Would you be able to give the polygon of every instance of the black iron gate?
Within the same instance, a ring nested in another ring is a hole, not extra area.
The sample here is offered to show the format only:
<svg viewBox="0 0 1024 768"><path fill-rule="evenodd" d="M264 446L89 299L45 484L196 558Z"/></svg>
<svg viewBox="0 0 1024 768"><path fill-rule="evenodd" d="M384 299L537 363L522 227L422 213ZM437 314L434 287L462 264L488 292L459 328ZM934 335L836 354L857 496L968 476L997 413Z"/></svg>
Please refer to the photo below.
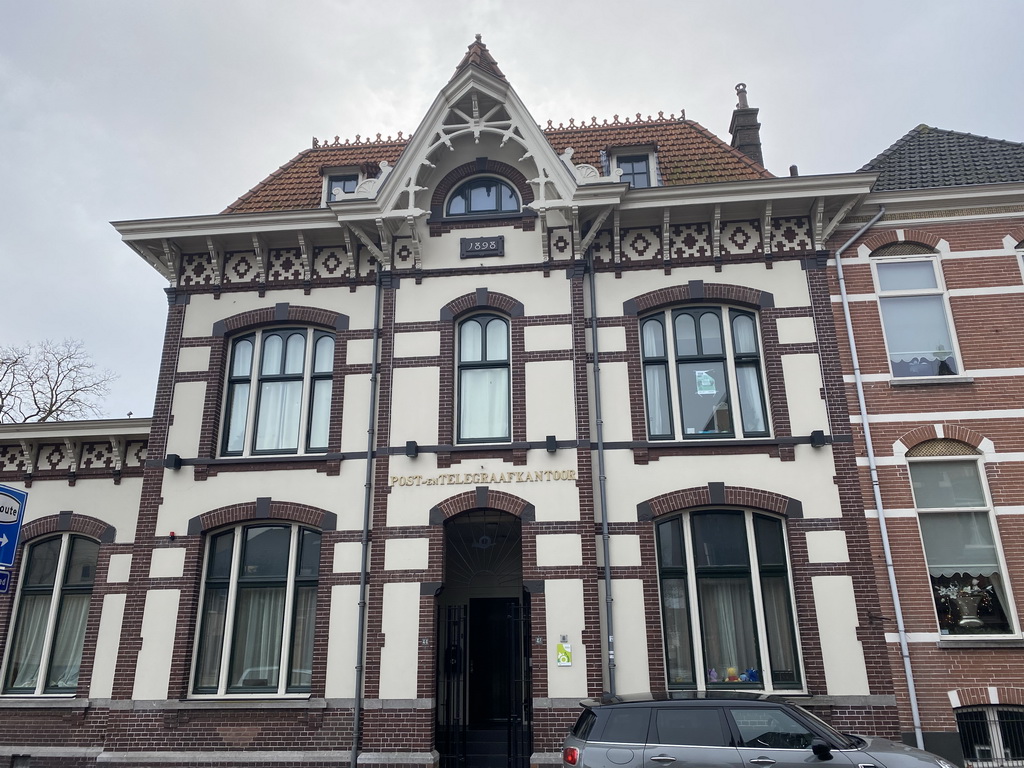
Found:
<svg viewBox="0 0 1024 768"><path fill-rule="evenodd" d="M439 610L442 649L439 664L436 741L442 768L527 768L532 750L531 736L532 706L530 651L530 632L528 595L521 602L511 599L505 602L501 631L505 637L470 637L469 607L465 605L445 606ZM473 659L468 646L470 641L501 649L500 657L490 657L487 673L496 675L499 689L506 695L507 701L501 703L502 717L490 723L480 723L479 706L471 701L471 678L474 674Z"/></svg>

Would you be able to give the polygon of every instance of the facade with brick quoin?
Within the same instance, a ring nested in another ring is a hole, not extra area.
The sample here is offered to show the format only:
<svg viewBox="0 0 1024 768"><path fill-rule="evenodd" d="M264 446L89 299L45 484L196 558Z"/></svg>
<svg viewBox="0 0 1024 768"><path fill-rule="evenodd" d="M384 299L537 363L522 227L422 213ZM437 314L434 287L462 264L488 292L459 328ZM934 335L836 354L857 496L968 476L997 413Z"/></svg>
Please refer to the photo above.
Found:
<svg viewBox="0 0 1024 768"><path fill-rule="evenodd" d="M743 690L773 693L804 705L841 729L915 740L962 761L959 727L976 763L1018 748L999 719L1021 702L1018 516L1021 416L1014 408L1020 370L1012 308L1021 296L1022 183L871 191L880 180L904 178L884 164L851 174L773 177L761 164L757 116L741 84L727 144L681 114L538 126L478 36L411 136L317 141L217 215L114 223L125 242L167 279L168 316L153 419L0 426L0 484L28 490L30 502L7 593L0 596L0 752L18 766L215 765L516 766L553 764L582 699L607 693ZM843 307L849 306L860 362L855 378ZM890 543L899 610L887 574L884 541Z"/></svg>

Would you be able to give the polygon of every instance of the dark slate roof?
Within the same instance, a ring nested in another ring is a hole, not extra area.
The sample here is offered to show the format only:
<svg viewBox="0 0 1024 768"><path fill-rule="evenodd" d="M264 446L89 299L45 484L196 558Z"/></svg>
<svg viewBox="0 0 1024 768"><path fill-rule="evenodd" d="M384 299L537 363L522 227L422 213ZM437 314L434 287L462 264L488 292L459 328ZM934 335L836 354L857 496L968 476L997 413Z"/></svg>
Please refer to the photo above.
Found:
<svg viewBox="0 0 1024 768"><path fill-rule="evenodd" d="M881 173L873 189L877 191L888 191L1011 182L1024 182L1024 144L936 128L920 124L859 170Z"/></svg>
<svg viewBox="0 0 1024 768"><path fill-rule="evenodd" d="M590 164L602 170L601 152L620 148L648 146L655 148L663 184L667 186L762 179L774 177L765 168L725 142L694 121L660 115L656 118L642 118L596 122L554 126L550 124L543 132L555 151L561 153L567 146L574 149L573 162ZM320 206L323 168L358 166L368 178L378 176L380 161L384 160L394 166L410 139L399 134L397 140L390 137L342 142L336 138L333 143L314 141L314 146L303 151L227 207L224 213L261 212L316 208Z"/></svg>

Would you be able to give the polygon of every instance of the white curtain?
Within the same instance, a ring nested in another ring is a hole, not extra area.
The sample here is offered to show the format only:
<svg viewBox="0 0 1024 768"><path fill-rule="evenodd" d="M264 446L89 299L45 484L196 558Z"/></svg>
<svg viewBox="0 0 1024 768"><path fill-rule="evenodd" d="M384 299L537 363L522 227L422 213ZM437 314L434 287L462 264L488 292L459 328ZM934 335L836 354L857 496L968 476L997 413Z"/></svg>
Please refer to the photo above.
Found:
<svg viewBox="0 0 1024 768"><path fill-rule="evenodd" d="M51 594L31 594L22 596L16 634L10 656L7 689L34 689L37 683L42 649L51 599Z"/></svg>
<svg viewBox="0 0 1024 768"><path fill-rule="evenodd" d="M989 577L999 572L998 559L988 513L984 511L970 512L942 513L924 513L919 515L923 541L930 575L950 577L959 573Z"/></svg>
<svg viewBox="0 0 1024 768"><path fill-rule="evenodd" d="M655 436L671 435L671 427L667 367L663 364L649 364L644 367L644 373L647 401L647 409L650 435Z"/></svg>
<svg viewBox="0 0 1024 768"><path fill-rule="evenodd" d="M281 656L285 587L245 588L239 589L233 635L232 668L229 687L266 687L276 689L278 685Z"/></svg>
<svg viewBox="0 0 1024 768"><path fill-rule="evenodd" d="M745 433L759 433L767 431L766 421L761 394L761 386L759 374L756 366L750 365L737 366L736 371L740 400L740 406L743 429Z"/></svg>
<svg viewBox="0 0 1024 768"><path fill-rule="evenodd" d="M295 589L295 622L292 640L290 674L288 683L290 687L308 687L311 682L311 673L315 624L316 586L305 586Z"/></svg>
<svg viewBox="0 0 1024 768"><path fill-rule="evenodd" d="M73 594L62 597L59 619L56 630L47 683L47 688L73 689L77 687L90 599L91 594Z"/></svg>
<svg viewBox="0 0 1024 768"><path fill-rule="evenodd" d="M702 622L706 651L706 663L709 669L714 667L719 682L726 682L731 667L737 676L749 668L759 669L757 657L749 581L745 578L704 578L699 580Z"/></svg>
<svg viewBox="0 0 1024 768"><path fill-rule="evenodd" d="M788 585L784 576L771 576L762 578L762 590L766 627L767 631L769 656L773 673L777 674L776 679L780 681L796 680L795 674L796 668L795 647L791 615Z"/></svg>
<svg viewBox="0 0 1024 768"><path fill-rule="evenodd" d="M668 676L670 684L685 684L694 682L691 645L691 639L686 592L687 585L685 579L668 579L662 582L662 588L665 619L665 641L668 659Z"/></svg>
<svg viewBox="0 0 1024 768"><path fill-rule="evenodd" d="M459 432L461 439L509 439L509 372L507 367L493 368L466 369L461 371Z"/></svg>
<svg viewBox="0 0 1024 768"><path fill-rule="evenodd" d="M196 674L196 688L216 689L218 685L227 601L227 588L214 589L207 587L202 618L201 633L198 650L198 666Z"/></svg>
<svg viewBox="0 0 1024 768"><path fill-rule="evenodd" d="M256 450L297 450L302 390L302 381L273 381L261 383L256 442Z"/></svg>

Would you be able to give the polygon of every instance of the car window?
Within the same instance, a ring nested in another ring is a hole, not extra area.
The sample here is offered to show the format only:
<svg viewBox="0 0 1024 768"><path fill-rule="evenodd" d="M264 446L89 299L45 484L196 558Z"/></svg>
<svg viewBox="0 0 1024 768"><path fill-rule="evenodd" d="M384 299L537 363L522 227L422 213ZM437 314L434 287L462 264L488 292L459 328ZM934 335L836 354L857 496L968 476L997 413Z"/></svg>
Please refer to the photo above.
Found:
<svg viewBox="0 0 1024 768"><path fill-rule="evenodd" d="M765 708L731 708L730 711L740 733L741 747L760 747L772 749L808 749L814 736L807 727L781 709Z"/></svg>
<svg viewBox="0 0 1024 768"><path fill-rule="evenodd" d="M650 715L650 709L645 707L622 707L608 711L605 725L600 740L604 742L609 742L635 744L646 744Z"/></svg>
<svg viewBox="0 0 1024 768"><path fill-rule="evenodd" d="M584 740L588 738L590 733L597 718L592 710L586 709L579 717L571 731L577 738Z"/></svg>
<svg viewBox="0 0 1024 768"><path fill-rule="evenodd" d="M687 746L731 746L731 740L726 733L719 708L679 708L658 708L655 715L656 739L659 744Z"/></svg>

